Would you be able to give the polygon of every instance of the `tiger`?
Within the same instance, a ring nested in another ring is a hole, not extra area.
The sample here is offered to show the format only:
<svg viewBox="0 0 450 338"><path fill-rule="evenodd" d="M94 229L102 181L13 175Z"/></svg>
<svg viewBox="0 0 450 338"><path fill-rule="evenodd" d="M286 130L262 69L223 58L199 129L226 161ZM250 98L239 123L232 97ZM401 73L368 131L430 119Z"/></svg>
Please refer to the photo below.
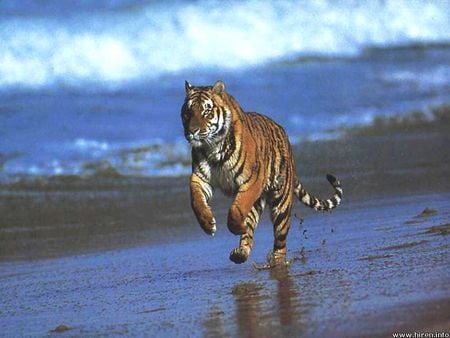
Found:
<svg viewBox="0 0 450 338"><path fill-rule="evenodd" d="M214 236L217 223L209 203L213 195L214 187L219 188L226 195L234 198L227 217L227 227L232 234L240 236L239 246L232 250L229 257L232 262L239 264L247 261L253 246L253 235L266 204L270 206L270 214L273 225L274 243L270 255L270 261L276 263L285 262L287 237L291 223L291 214L294 196L307 206L319 211L331 210L341 203L343 192L340 182L331 174L327 174L327 179L334 189L334 195L328 199L321 199L312 195L306 191L296 174L291 144L284 129L270 118L257 112L244 112L238 102L226 91L224 81L218 80L211 86L194 86L185 80L186 97L181 109L181 117L185 137L191 147L192 171L190 178L190 188L191 206L198 222L205 233Z"/></svg>

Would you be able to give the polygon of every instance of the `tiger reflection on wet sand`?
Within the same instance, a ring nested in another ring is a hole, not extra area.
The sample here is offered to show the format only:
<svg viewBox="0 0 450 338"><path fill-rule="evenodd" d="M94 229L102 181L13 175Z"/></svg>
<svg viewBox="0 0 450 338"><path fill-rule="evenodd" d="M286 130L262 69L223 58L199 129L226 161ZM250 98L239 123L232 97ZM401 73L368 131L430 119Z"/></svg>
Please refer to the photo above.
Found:
<svg viewBox="0 0 450 338"><path fill-rule="evenodd" d="M235 99L225 91L225 84L219 80L212 86L193 86L187 80L185 84L186 96L181 112L185 136L192 147L192 173L190 181L191 201L192 208L201 227L208 234L213 236L216 231L216 220L208 203L212 197L214 187L219 187L225 195L235 197L229 210L227 222L228 228L234 235L240 235L240 245L231 251L230 258L234 263L244 263L249 256L253 245L253 235L260 217L266 204L270 206L270 213L274 229L274 245L270 258L271 264L285 263L286 243L291 221L291 212L294 195L306 205L316 210L324 211L333 209L340 204L343 192L339 181L333 175L327 175L327 179L334 189L334 195L328 199L320 199L309 194L304 188L296 174L291 146L283 128L268 117L255 112L245 113Z"/></svg>

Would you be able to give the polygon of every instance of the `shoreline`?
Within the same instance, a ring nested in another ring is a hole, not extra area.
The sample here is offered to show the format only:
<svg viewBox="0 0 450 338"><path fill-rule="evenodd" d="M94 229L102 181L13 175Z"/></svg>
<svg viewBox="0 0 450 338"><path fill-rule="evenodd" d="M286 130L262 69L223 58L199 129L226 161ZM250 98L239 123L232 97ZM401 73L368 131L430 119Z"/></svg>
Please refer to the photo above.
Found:
<svg viewBox="0 0 450 338"><path fill-rule="evenodd" d="M7 162L21 155L17 152L0 154L0 190L19 189L21 185L25 188L29 188L34 185L36 189L44 189L49 186L80 185L85 181L89 184L100 185L114 184L114 180L124 181L127 185L139 180L145 184L146 180L175 178L190 175L190 153L188 145L184 142L166 143L159 142L120 149L105 153L102 157L78 163L79 169L73 168L74 172L69 171L58 174L42 174L10 173L7 168ZM351 147L357 151L365 146L358 146L358 142L378 142L384 138L399 140L415 139L444 136L450 132L450 104L444 104L432 106L424 110L416 110L395 114L391 116L380 116L376 118L369 124L356 124L348 126L343 126L326 131L327 135L320 139L314 140L300 136L291 135L291 139L294 153L300 159L313 153L311 150L304 152L303 148L319 147L319 153L329 152L328 147L336 149L335 145L341 145L341 149ZM304 161L307 166L318 166L315 162ZM352 157L344 159L355 161ZM336 156L336 161L342 160Z"/></svg>
<svg viewBox="0 0 450 338"><path fill-rule="evenodd" d="M171 234L171 240L182 240L185 229L193 229L193 237L203 235L197 233L197 223L190 208L188 176L174 177L133 177L118 175L99 175L85 177L67 176L42 177L0 184L0 261L44 258L138 245L149 245L165 240L167 229ZM297 172L307 190L316 195L326 197L332 192L324 176L330 172L340 179L344 189L343 209L355 202L394 196L450 192L448 177L450 170L450 135L444 131L421 133L414 129L407 134L370 135L345 137L338 140L302 143L293 147ZM226 212L231 202L217 190L212 203L219 218L226 219ZM301 203L296 202L293 212L308 212Z"/></svg>

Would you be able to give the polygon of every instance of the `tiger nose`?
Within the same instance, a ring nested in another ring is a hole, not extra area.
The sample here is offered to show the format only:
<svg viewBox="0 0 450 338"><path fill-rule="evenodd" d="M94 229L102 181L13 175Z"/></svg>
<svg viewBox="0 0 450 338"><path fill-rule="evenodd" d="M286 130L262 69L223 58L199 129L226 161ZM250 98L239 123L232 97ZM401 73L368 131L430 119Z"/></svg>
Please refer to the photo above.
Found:
<svg viewBox="0 0 450 338"><path fill-rule="evenodd" d="M198 138L198 133L199 135L200 129L198 128L193 131L190 131L187 135L188 141L191 141Z"/></svg>

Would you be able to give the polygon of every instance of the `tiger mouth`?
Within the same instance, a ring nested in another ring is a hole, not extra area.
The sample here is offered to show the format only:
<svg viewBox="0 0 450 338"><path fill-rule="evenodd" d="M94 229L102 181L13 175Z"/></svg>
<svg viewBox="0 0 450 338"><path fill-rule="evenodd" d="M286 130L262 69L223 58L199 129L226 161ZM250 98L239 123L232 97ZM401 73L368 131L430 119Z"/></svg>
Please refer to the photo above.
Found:
<svg viewBox="0 0 450 338"><path fill-rule="evenodd" d="M206 133L193 133L189 132L185 133L185 137L188 142L197 141L203 141L208 140L214 138L215 134L215 133L210 131Z"/></svg>
<svg viewBox="0 0 450 338"><path fill-rule="evenodd" d="M201 140L193 140L188 143L193 147L200 147L206 142L202 142Z"/></svg>
<svg viewBox="0 0 450 338"><path fill-rule="evenodd" d="M203 136L190 134L186 134L185 137L188 142L191 146L196 147L200 146L204 144L208 138L208 136Z"/></svg>

